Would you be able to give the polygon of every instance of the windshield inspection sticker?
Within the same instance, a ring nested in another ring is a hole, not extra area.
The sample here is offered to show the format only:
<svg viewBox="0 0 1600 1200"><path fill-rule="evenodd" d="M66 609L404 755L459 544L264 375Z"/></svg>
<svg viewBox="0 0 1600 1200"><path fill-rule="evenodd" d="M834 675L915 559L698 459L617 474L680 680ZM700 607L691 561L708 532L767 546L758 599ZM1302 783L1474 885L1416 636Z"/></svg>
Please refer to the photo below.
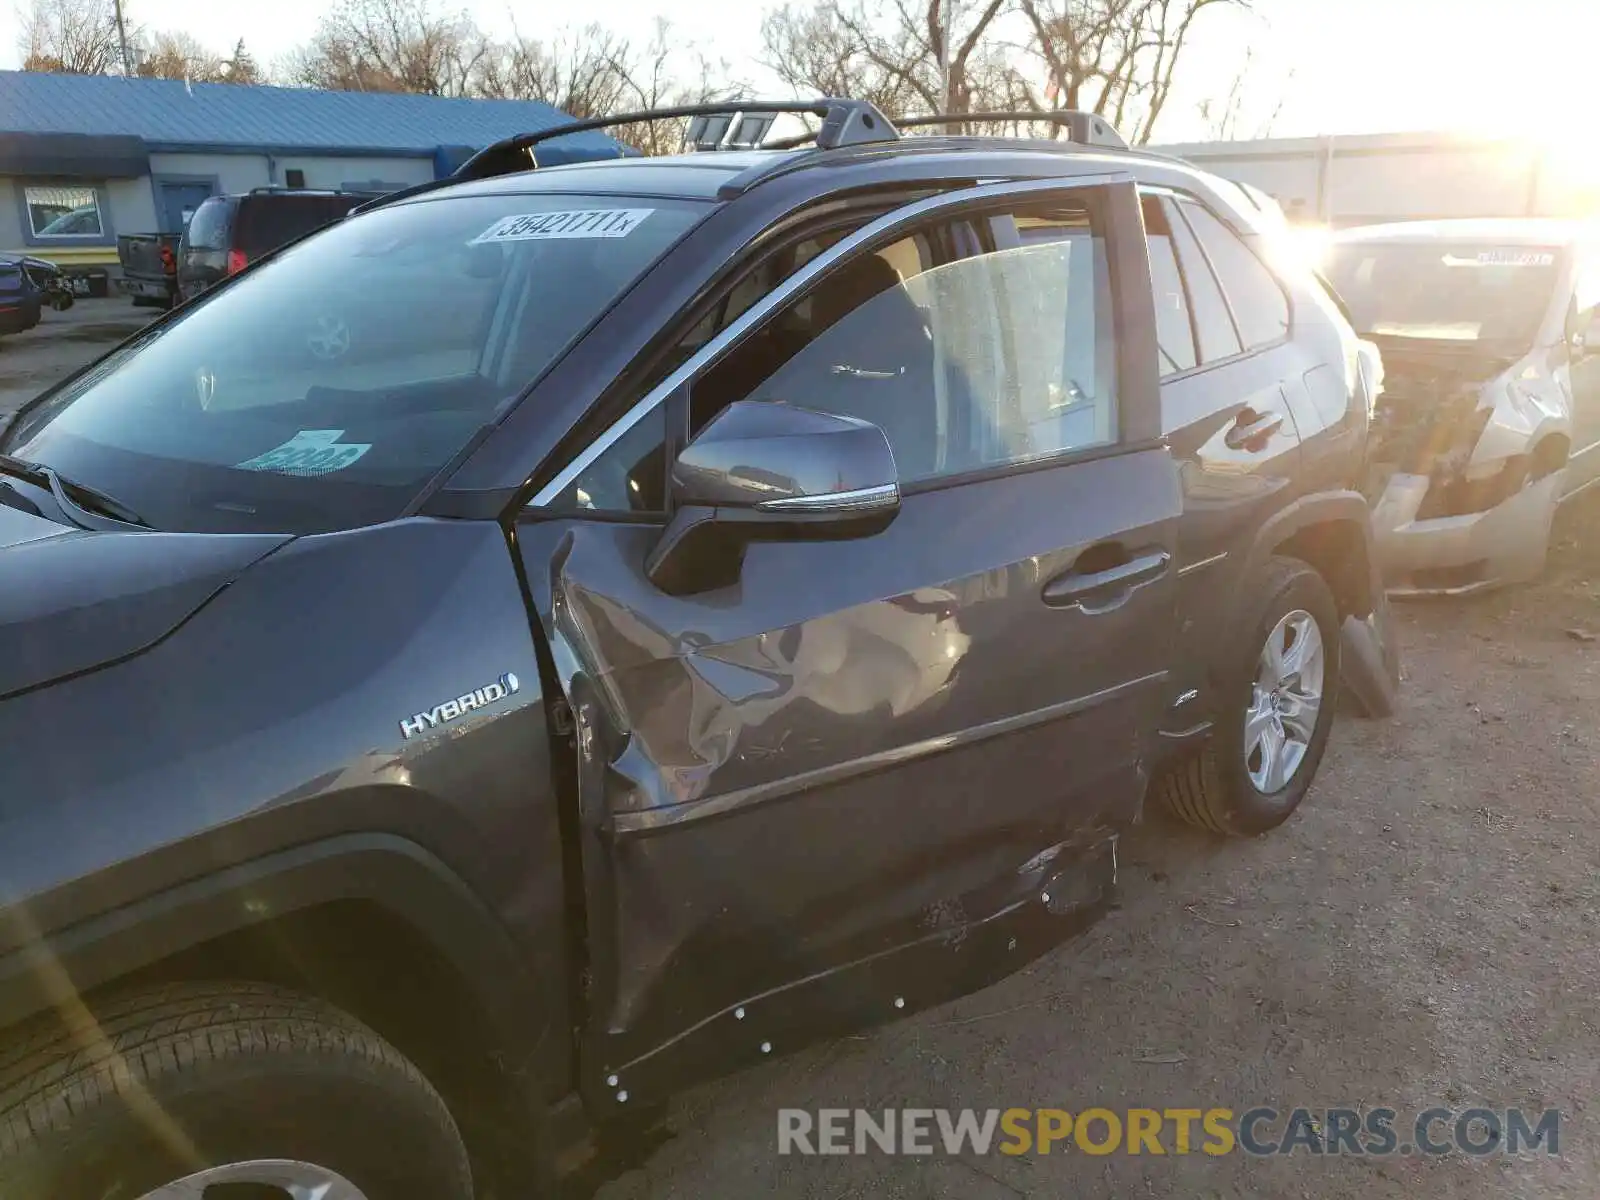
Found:
<svg viewBox="0 0 1600 1200"><path fill-rule="evenodd" d="M348 467L365 455L371 448L371 444L339 443L344 430L307 430L299 432L287 442L261 455L237 464L238 469L265 471L298 476L315 476L328 474Z"/></svg>
<svg viewBox="0 0 1600 1200"><path fill-rule="evenodd" d="M502 218L470 241L469 245L492 243L539 240L619 238L627 236L653 213L654 208L634 209L581 210L515 215Z"/></svg>

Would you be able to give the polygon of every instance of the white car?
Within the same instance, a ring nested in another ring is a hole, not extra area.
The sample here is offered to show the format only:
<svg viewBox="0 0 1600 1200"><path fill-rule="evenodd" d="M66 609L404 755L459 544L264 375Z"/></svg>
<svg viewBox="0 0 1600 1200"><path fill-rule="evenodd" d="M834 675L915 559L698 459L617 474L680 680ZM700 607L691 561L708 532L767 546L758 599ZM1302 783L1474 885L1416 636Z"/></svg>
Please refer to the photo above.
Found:
<svg viewBox="0 0 1600 1200"><path fill-rule="evenodd" d="M1535 577L1543 568L1555 508L1600 478L1600 243L1593 228L1579 223L1524 218L1417 222L1346 229L1330 239L1324 272L1348 309L1358 334L1381 350L1383 372L1371 432L1369 498L1386 581L1392 593L1461 593Z"/></svg>

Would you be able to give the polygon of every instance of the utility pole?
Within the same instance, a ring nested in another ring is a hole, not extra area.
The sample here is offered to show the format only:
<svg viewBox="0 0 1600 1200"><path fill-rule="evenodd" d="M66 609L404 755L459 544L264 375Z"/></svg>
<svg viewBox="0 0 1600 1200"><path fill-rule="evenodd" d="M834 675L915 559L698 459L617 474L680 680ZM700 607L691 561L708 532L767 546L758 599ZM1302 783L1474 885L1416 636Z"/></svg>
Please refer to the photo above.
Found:
<svg viewBox="0 0 1600 1200"><path fill-rule="evenodd" d="M123 4L123 0L114 0L114 18L118 40L121 61L125 77L132 77L134 73L133 64L127 37Z"/></svg>

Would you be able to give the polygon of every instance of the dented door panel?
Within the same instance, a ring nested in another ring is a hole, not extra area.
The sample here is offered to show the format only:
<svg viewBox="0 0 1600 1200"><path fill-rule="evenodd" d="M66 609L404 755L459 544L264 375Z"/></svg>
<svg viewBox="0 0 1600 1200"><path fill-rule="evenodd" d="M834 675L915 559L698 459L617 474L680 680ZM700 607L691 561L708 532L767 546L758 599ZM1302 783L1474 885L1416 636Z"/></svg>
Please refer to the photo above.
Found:
<svg viewBox="0 0 1600 1200"><path fill-rule="evenodd" d="M1171 572L1133 590L1118 607L1048 607L1041 592L1086 549L1111 537L1171 552L1179 498L1174 466L1163 448L910 495L887 531L861 541L751 544L737 585L694 596L667 596L648 582L642 565L660 530L646 525L566 520L523 523L517 536L552 661L577 714L588 914L594 948L592 1017L608 1064L628 1063L724 1008L943 930L953 937L1038 887L1039 866L1094 831L1126 825L1142 800L1147 745L1165 676L1173 594Z"/></svg>

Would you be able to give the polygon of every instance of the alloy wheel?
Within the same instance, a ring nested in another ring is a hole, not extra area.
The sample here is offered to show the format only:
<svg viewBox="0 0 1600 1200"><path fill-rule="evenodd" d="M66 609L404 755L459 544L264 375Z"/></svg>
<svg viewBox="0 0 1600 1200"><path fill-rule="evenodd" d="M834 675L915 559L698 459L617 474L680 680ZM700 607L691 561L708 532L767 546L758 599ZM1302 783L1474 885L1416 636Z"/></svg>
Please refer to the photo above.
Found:
<svg viewBox="0 0 1600 1200"><path fill-rule="evenodd" d="M210 1168L171 1182L145 1194L140 1200L205 1200L208 1189L217 1188L220 1195L240 1185L252 1185L251 1195L281 1193L283 1200L367 1200L361 1190L337 1172L305 1162L273 1159L247 1161Z"/></svg>
<svg viewBox="0 0 1600 1200"><path fill-rule="evenodd" d="M1273 794L1288 786L1304 762L1317 727L1325 684L1326 654L1319 625L1309 612L1297 609L1285 614L1273 628L1261 650L1244 727L1244 747L1246 770L1254 787L1263 794Z"/></svg>

